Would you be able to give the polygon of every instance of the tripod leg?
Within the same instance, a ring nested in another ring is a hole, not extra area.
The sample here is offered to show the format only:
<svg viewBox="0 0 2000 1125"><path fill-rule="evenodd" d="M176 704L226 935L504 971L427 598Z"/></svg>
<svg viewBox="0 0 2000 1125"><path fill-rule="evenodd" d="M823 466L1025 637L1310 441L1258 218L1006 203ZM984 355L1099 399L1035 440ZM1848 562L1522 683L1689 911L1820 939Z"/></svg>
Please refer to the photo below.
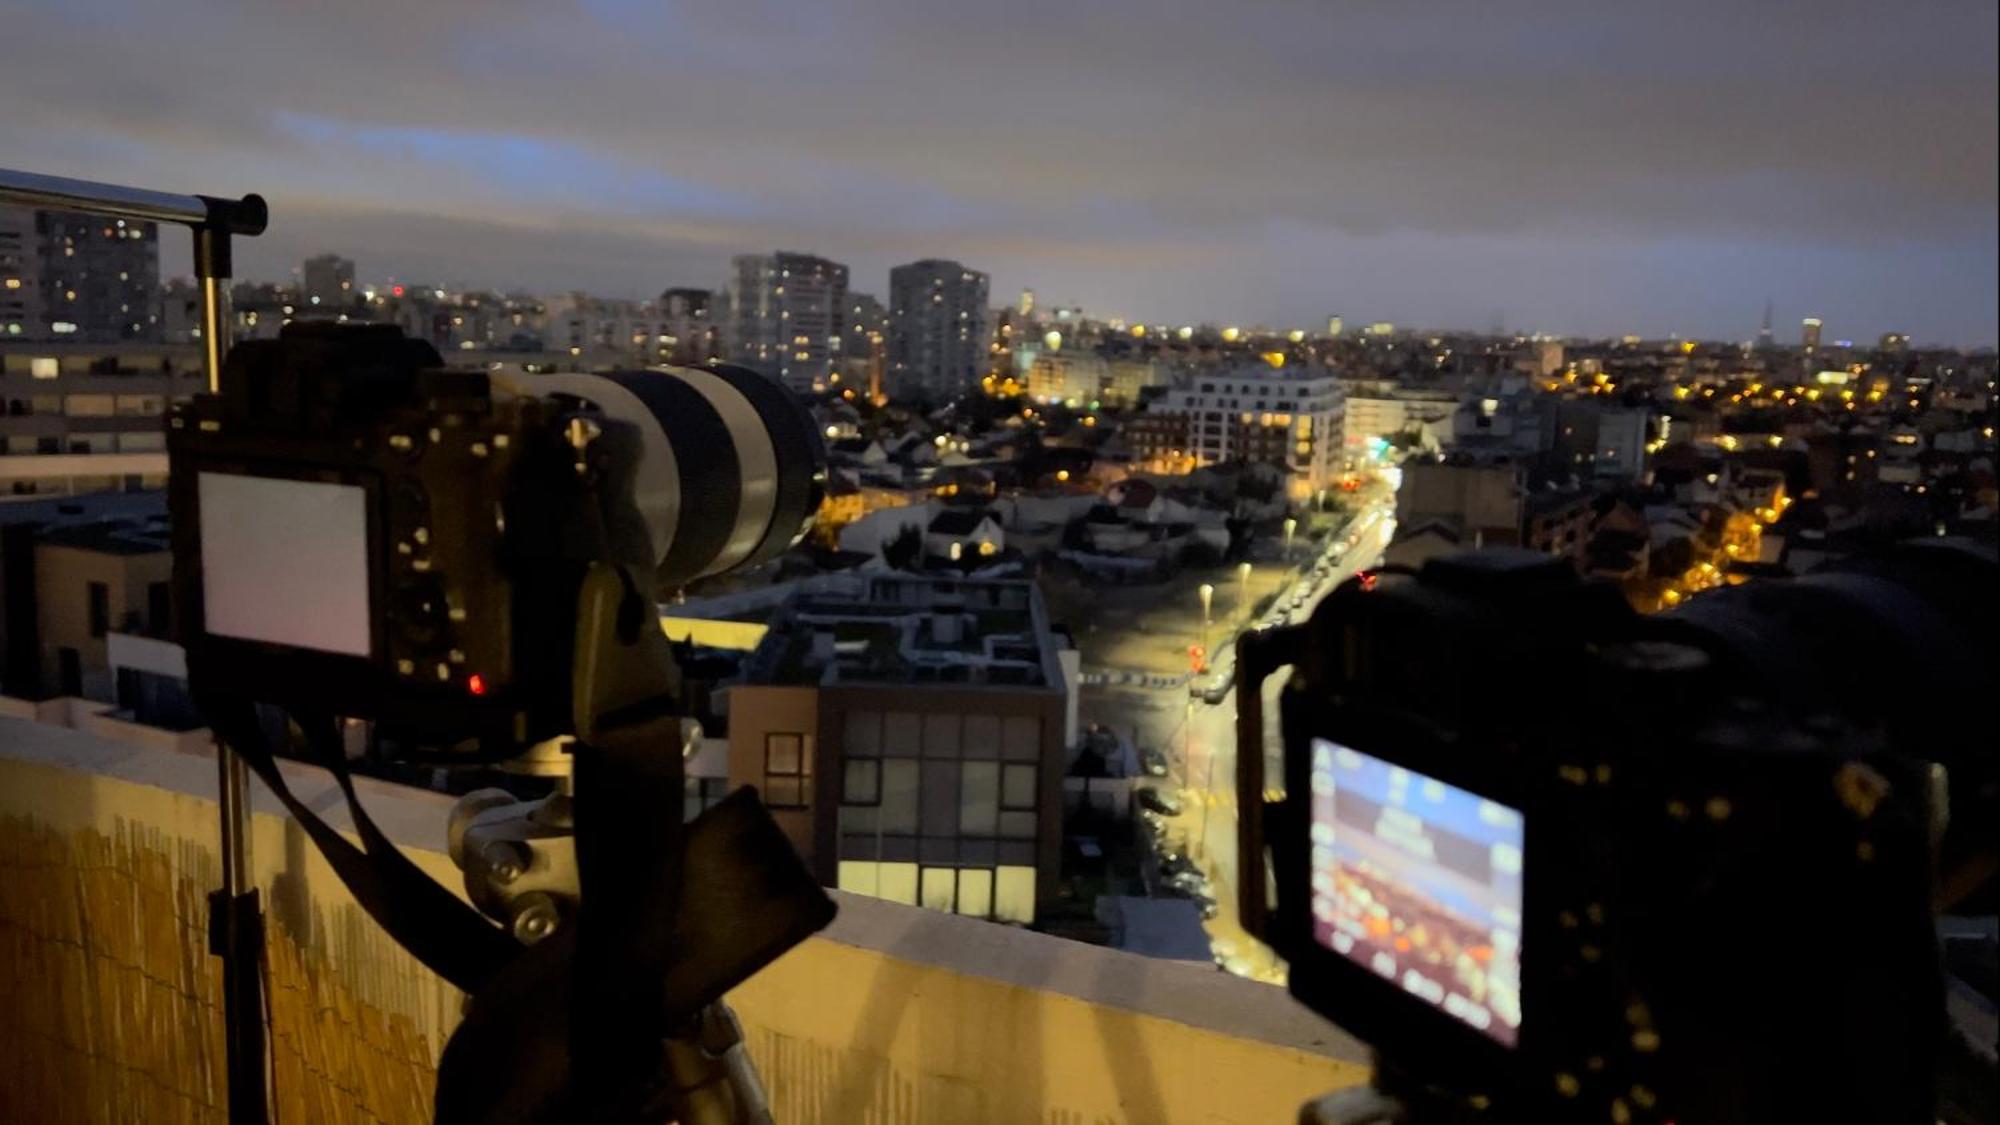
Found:
<svg viewBox="0 0 2000 1125"><path fill-rule="evenodd" d="M263 971L264 929L259 892L253 888L236 895L223 890L210 893L210 950L222 959L228 1118L232 1125L261 1125L268 1120L266 1072L267 1061Z"/></svg>

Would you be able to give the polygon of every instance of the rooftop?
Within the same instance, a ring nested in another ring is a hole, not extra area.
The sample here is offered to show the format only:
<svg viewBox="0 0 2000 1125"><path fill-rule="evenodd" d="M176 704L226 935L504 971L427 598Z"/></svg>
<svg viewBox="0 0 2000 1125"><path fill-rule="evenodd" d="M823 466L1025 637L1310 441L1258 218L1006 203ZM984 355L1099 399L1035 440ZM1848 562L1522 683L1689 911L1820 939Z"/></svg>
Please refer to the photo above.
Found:
<svg viewBox="0 0 2000 1125"><path fill-rule="evenodd" d="M94 522L59 525L43 530L38 537L40 543L112 555L131 556L161 553L170 550L169 532L163 520L103 520Z"/></svg>
<svg viewBox="0 0 2000 1125"><path fill-rule="evenodd" d="M729 995L778 1121L1291 1121L1304 1099L1366 1079L1366 1048L1273 988L1196 964L1157 959L835 891L836 921ZM35 722L0 717L0 843L18 863L9 894L0 896L8 979L43 983L17 992L10 1016L20 1046L0 1084L26 1116L74 1105L85 1092L141 1121L217 1117L223 1103L217 960L207 954L199 904L215 877L214 762L206 754L135 745ZM268 895L275 1119L427 1120L439 1050L458 1019L463 998L383 938L288 826L274 798L253 782L252 879ZM383 829L421 869L456 889L459 880L444 850L449 797L357 778L360 796ZM346 829L340 794L324 771L288 760L280 765L299 798Z"/></svg>
<svg viewBox="0 0 2000 1125"><path fill-rule="evenodd" d="M802 684L873 683L1060 688L1063 682L1040 594L1031 582L1016 580L956 579L898 575L855 575L846 584L815 584L797 590L771 618L769 632L745 666L745 680L750 683Z"/></svg>

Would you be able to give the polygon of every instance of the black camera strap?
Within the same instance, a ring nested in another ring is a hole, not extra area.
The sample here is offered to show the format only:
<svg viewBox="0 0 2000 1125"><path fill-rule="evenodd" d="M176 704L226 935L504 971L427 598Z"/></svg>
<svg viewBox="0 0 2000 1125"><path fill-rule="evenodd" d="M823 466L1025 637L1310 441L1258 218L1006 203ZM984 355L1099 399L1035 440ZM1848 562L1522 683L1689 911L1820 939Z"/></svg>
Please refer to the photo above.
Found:
<svg viewBox="0 0 2000 1125"><path fill-rule="evenodd" d="M356 846L292 793L278 767L254 705L245 699L200 699L202 711L216 734L238 753L261 781L277 796L367 913L399 944L433 972L468 994L477 991L521 950L518 944L410 861L378 827L360 803L331 718L305 716L298 719L309 748L340 785L353 824L364 845Z"/></svg>

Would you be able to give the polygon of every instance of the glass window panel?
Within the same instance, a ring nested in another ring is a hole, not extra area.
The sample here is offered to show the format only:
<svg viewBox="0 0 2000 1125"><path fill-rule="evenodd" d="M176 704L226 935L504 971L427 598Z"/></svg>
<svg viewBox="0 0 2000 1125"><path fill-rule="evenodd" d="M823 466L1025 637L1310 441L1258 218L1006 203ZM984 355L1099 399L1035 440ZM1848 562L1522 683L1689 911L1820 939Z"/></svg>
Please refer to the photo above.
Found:
<svg viewBox="0 0 2000 1125"><path fill-rule="evenodd" d="M919 763L908 759L888 759L883 762L880 790L880 830L885 833L914 834L917 830Z"/></svg>
<svg viewBox="0 0 2000 1125"><path fill-rule="evenodd" d="M918 866L913 862L884 862L879 865L877 897L909 905L917 905Z"/></svg>
<svg viewBox="0 0 2000 1125"><path fill-rule="evenodd" d="M1036 835L1036 814L1032 812L1012 811L1002 811L999 820L999 836L1009 839L1033 839Z"/></svg>
<svg viewBox="0 0 2000 1125"><path fill-rule="evenodd" d="M921 745L921 715L909 712L892 712L886 715L882 748L883 756L918 757Z"/></svg>
<svg viewBox="0 0 2000 1125"><path fill-rule="evenodd" d="M838 820L839 830L843 836L864 836L870 839L871 844L867 854L875 854L871 842L879 829L879 808L875 806L861 806L843 805L838 811Z"/></svg>
<svg viewBox="0 0 2000 1125"><path fill-rule="evenodd" d="M1035 890L1035 872L1032 867L1018 866L1001 866L995 874L993 917L999 920L1029 923L1034 922Z"/></svg>
<svg viewBox="0 0 2000 1125"><path fill-rule="evenodd" d="M837 888L843 891L873 896L879 895L880 881L880 864L873 861L861 861L841 860L837 866Z"/></svg>
<svg viewBox="0 0 2000 1125"><path fill-rule="evenodd" d="M866 711L847 712L844 726L843 753L850 757L873 757L881 754L883 717L880 712Z"/></svg>
<svg viewBox="0 0 2000 1125"><path fill-rule="evenodd" d="M991 870L982 868L966 868L959 871L957 910L962 914L983 917L991 916L993 909L994 874Z"/></svg>
<svg viewBox="0 0 2000 1125"><path fill-rule="evenodd" d="M771 808L802 808L806 803L804 784L801 778L785 776L770 776L766 778L765 801Z"/></svg>
<svg viewBox="0 0 2000 1125"><path fill-rule="evenodd" d="M1036 808L1036 766L1024 764L1009 764L1004 767L1003 777L1002 806L1011 810L1032 810Z"/></svg>
<svg viewBox="0 0 2000 1125"><path fill-rule="evenodd" d="M1014 716L1004 719L1002 748L1004 759L1011 761L1039 761L1040 737L1040 720L1031 716Z"/></svg>
<svg viewBox="0 0 2000 1125"><path fill-rule="evenodd" d="M924 756L929 757L957 758L960 751L960 718L955 712L926 713L923 720L923 736Z"/></svg>
<svg viewBox="0 0 2000 1125"><path fill-rule="evenodd" d="M966 715L964 719L962 746L964 757L990 759L999 757L1001 737L999 717L992 715Z"/></svg>
<svg viewBox="0 0 2000 1125"><path fill-rule="evenodd" d="M959 775L960 762L930 761L923 764L921 825L926 834L936 836L955 836L958 832Z"/></svg>
<svg viewBox="0 0 2000 1125"><path fill-rule="evenodd" d="M924 867L922 871L921 905L926 908L946 912L953 912L956 900L956 872L955 868Z"/></svg>
<svg viewBox="0 0 2000 1125"><path fill-rule="evenodd" d="M881 762L877 759L856 759L845 761L844 768L843 803L851 805L874 805L880 801L880 776Z"/></svg>
<svg viewBox="0 0 2000 1125"><path fill-rule="evenodd" d="M781 775L797 775L803 772L802 767L803 756L802 749L803 740L801 735L772 733L766 735L766 773Z"/></svg>
<svg viewBox="0 0 2000 1125"><path fill-rule="evenodd" d="M996 834L997 828L1000 769L998 763L990 762L967 761L962 764L962 783L959 819L961 832L968 835L989 836Z"/></svg>

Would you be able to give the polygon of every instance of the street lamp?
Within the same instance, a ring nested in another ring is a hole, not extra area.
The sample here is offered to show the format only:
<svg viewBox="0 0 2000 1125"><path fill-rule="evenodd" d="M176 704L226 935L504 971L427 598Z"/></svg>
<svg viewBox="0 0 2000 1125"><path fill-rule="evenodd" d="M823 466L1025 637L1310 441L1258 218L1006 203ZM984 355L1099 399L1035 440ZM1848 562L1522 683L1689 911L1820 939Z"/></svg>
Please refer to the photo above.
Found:
<svg viewBox="0 0 2000 1125"><path fill-rule="evenodd" d="M1298 524L1297 518L1287 517L1284 522L1283 527L1285 539L1285 559L1289 562L1292 556L1294 539Z"/></svg>
<svg viewBox="0 0 2000 1125"><path fill-rule="evenodd" d="M1250 603L1249 586L1252 569L1252 564L1248 561L1242 561L1238 567L1238 575L1240 582L1240 604L1247 610Z"/></svg>

